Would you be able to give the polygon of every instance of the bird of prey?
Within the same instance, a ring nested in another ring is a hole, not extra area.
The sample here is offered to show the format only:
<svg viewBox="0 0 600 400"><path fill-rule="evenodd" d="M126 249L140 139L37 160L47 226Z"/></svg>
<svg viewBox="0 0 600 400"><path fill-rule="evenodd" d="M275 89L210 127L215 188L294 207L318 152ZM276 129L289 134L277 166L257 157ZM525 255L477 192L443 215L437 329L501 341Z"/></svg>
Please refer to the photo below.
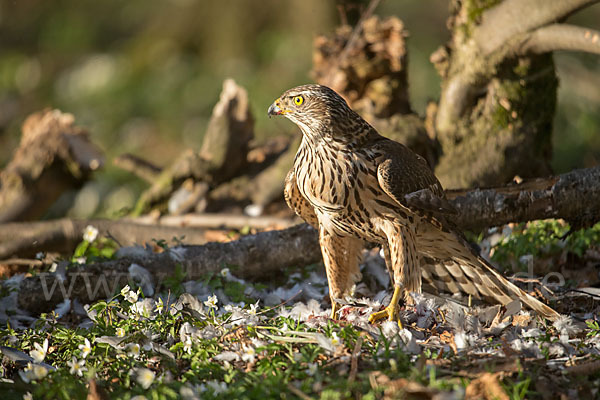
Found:
<svg viewBox="0 0 600 400"><path fill-rule="evenodd" d="M422 278L435 289L469 294L476 298L506 304L517 299L546 318L555 320L559 314L507 280L476 252L450 220L455 210L446 199L442 186L424 159L403 145L380 135L375 129L350 108L342 97L326 86L311 84L288 89L268 109L268 115L283 115L299 127L303 135L293 166L285 181L285 198L289 206L302 218L317 229L332 302L332 319L336 316L339 305L360 277L359 264L364 243L377 243L382 247L393 284L393 295L388 307L369 316L371 322L384 318L400 322L398 314L400 300L409 300L409 292L422 292Z"/></svg>

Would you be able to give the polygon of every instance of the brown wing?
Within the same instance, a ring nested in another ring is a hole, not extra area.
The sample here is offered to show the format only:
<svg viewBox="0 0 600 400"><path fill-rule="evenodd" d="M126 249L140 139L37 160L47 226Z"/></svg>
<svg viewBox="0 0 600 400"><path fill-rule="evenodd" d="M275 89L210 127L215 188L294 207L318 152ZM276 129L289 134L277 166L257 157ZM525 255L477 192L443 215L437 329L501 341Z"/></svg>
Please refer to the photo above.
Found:
<svg viewBox="0 0 600 400"><path fill-rule="evenodd" d="M378 165L377 173L379 184L384 191L398 203L408 208L436 214L455 214L456 210L447 200L441 185L428 165L425 159L413 152L402 144L384 138L373 146L383 154Z"/></svg>

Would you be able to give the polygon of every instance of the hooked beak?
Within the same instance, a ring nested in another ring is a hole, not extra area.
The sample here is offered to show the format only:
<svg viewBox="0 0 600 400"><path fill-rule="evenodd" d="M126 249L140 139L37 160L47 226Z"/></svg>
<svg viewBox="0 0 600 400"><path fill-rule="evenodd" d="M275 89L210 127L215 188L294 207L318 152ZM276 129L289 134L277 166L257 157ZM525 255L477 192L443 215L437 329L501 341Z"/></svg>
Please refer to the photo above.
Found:
<svg viewBox="0 0 600 400"><path fill-rule="evenodd" d="M269 117L275 115L279 115L283 114L283 112L281 108L279 106L279 99L278 99L273 103L271 104L268 110L268 113Z"/></svg>

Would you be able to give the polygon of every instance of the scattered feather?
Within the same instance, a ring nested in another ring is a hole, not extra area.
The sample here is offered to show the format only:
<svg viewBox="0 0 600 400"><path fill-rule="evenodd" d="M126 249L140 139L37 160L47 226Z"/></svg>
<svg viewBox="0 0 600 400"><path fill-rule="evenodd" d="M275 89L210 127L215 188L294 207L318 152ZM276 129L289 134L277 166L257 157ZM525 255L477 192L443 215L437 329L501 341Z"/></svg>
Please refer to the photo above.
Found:
<svg viewBox="0 0 600 400"><path fill-rule="evenodd" d="M145 268L133 262L128 268L129 278L134 282L138 284L146 297L153 296L154 294L154 286L152 274Z"/></svg>

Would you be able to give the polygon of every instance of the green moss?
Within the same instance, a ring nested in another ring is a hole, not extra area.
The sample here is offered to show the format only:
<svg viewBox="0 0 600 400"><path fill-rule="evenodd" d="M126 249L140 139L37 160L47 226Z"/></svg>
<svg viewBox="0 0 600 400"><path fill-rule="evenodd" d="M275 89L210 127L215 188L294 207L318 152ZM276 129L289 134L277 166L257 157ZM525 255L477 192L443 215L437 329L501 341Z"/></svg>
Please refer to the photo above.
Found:
<svg viewBox="0 0 600 400"><path fill-rule="evenodd" d="M489 9L500 3L503 0L468 0L464 2L464 7L468 17L469 21L473 23L478 23L483 13L484 12Z"/></svg>
<svg viewBox="0 0 600 400"><path fill-rule="evenodd" d="M492 7L500 3L503 0L467 0L462 2L462 7L467 18L462 24L456 26L456 29L460 30L464 37L470 37L472 32L476 25L478 25L481 19L482 14L487 10Z"/></svg>
<svg viewBox="0 0 600 400"><path fill-rule="evenodd" d="M507 164L500 166L505 175L496 181L507 181L517 174L524 177L549 173L547 164L551 154L551 135L556 103L556 97L558 81L555 72L552 56L539 56L509 60L498 66L496 76L488 85L487 95L481 98L471 114L470 136L482 135L490 140L495 137L496 148L484 144L487 150L502 153L493 159L504 158ZM489 181L480 184L493 184L499 182ZM488 166L489 170L494 166Z"/></svg>

